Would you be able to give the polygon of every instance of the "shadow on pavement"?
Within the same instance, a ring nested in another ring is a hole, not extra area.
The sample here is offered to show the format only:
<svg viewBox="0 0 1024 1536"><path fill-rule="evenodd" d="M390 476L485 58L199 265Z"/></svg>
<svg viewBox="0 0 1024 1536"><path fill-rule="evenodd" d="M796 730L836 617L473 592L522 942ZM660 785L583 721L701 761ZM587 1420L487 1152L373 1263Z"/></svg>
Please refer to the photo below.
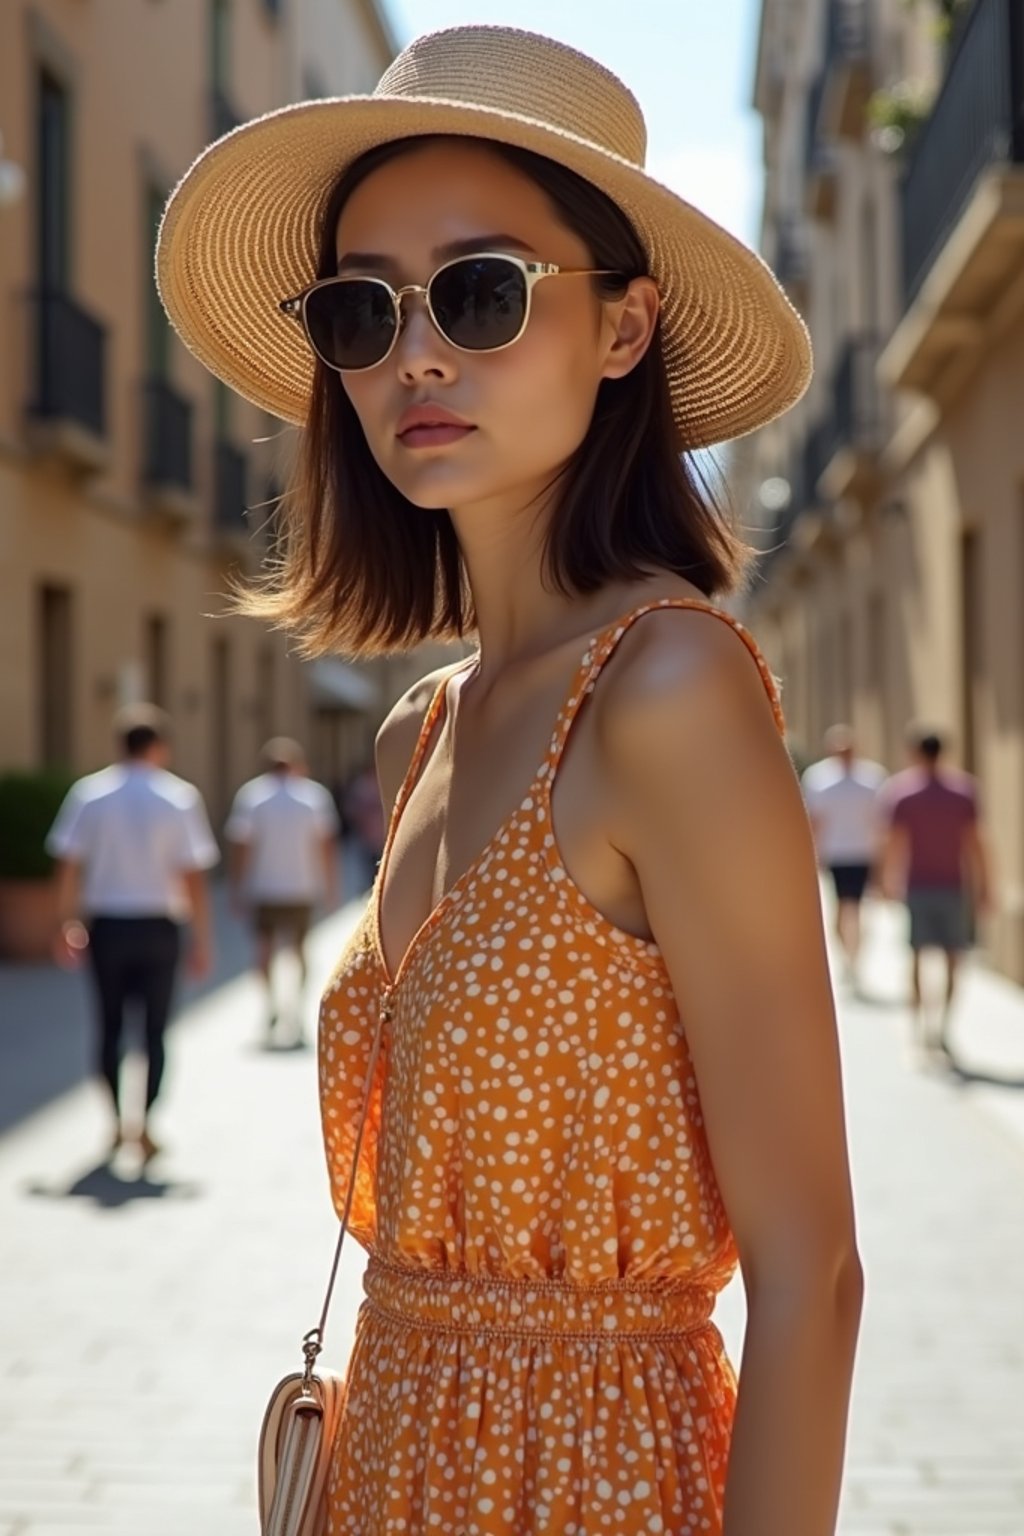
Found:
<svg viewBox="0 0 1024 1536"><path fill-rule="evenodd" d="M30 1197L56 1200L76 1198L86 1199L99 1208L110 1210L121 1209L139 1200L172 1199L194 1199L201 1195L202 1187L192 1181L163 1181L151 1178L144 1170L134 1178L126 1178L115 1172L110 1163L105 1160L77 1177L70 1185L50 1185L34 1182L25 1185L25 1193Z"/></svg>
<svg viewBox="0 0 1024 1536"><path fill-rule="evenodd" d="M1002 1075L995 1073L975 1070L964 1066L953 1057L948 1060L949 1074L955 1085L961 1086L982 1085L1019 1090L1024 1090L1024 1078Z"/></svg>
<svg viewBox="0 0 1024 1536"><path fill-rule="evenodd" d="M0 965L0 1136L89 1077L93 1071L94 1006L90 977L51 965ZM215 967L200 984L181 976L170 1028L186 1022L190 1006L247 973L252 965L252 937L245 923L230 913L223 879L211 881L215 942ZM340 854L343 904L357 896L362 868L355 851L345 846ZM125 1050L137 1048L139 1023L132 1017L125 1031Z"/></svg>

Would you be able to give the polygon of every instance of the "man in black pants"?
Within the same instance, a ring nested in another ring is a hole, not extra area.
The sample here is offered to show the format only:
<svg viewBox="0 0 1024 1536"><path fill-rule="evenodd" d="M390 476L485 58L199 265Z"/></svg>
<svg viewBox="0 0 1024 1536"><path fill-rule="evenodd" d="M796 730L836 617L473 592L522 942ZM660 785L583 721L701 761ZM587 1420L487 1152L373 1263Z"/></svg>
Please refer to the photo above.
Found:
<svg viewBox="0 0 1024 1536"><path fill-rule="evenodd" d="M148 1065L145 1110L137 1138L144 1164L160 1150L150 1134L149 1114L158 1095L164 1070L164 1037L180 954L182 924L192 924L188 969L196 977L207 974L211 961L209 904L205 872L220 856L197 788L167 771L170 735L168 717L151 705L137 705L120 712L114 724L121 751L121 761L74 783L47 837L47 850L57 859L59 922L54 951L61 964L78 964L86 950L90 957L98 1008L98 1071L110 1091L115 1119L111 1153L127 1140L119 1084L124 1011L129 998L138 998L143 1008ZM80 907L85 924L75 915Z"/></svg>

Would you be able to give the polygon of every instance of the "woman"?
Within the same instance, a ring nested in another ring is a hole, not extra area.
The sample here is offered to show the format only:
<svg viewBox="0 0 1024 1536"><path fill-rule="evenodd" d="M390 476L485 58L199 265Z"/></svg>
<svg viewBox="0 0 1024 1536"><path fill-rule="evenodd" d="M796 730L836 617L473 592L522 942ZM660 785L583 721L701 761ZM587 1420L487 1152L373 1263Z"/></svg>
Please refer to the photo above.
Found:
<svg viewBox="0 0 1024 1536"><path fill-rule="evenodd" d="M461 28L418 40L389 69L373 98L299 105L250 125L206 152L173 196L157 260L164 301L190 347L237 390L304 427L284 568L246 607L296 629L310 655L331 647L362 655L475 633L477 650L421 680L392 710L377 737L378 772L390 828L370 903L323 997L319 1046L323 1125L336 1205L343 1208L366 1082L370 1092L349 1224L370 1255L328 1498L331 1533L724 1533L728 1536L819 1536L834 1529L861 1288L845 1144L841 1083L814 860L773 679L751 636L708 599L738 585L748 552L704 500L677 454L756 428L794 403L810 373L806 332L759 259L643 172L644 121L626 88L593 61L544 38L499 28ZM749 1317L739 1387L709 1314L740 1261Z"/></svg>

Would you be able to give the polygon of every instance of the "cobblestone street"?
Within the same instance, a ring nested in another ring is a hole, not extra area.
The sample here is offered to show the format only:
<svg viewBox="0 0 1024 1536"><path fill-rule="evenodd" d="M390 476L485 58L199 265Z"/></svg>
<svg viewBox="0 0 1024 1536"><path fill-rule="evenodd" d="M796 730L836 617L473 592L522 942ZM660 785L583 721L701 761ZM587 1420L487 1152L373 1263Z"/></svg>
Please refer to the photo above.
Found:
<svg viewBox="0 0 1024 1536"><path fill-rule="evenodd" d="M7 1235L0 1333L0 1536L70 1536L74 1531L140 1536L253 1536L256 1526L252 1468L260 1413L275 1377L298 1364L300 1335L315 1322L335 1236L317 1127L313 1050L264 1049L257 983L245 967L242 936L221 918L223 971L202 993L186 996L170 1039L168 1082L157 1130L168 1150L140 1179L128 1153L109 1171L101 1159L106 1126L99 1090L83 1077L89 1039L86 990L78 978L47 969L0 971L0 1220ZM843 1051L860 1233L868 1285L851 1427L841 1536L1021 1536L1024 1527L1024 993L972 964L966 975L953 1034L958 1070L915 1066L908 1050L901 912L876 906L868 911L867 1003L840 996ZM334 1364L343 1365L360 1296L361 1251L353 1244L346 1258L327 1348ZM315 994L359 909L354 902L315 932L305 1029L312 1035ZM722 1299L718 1320L738 1361L743 1325L742 1289L736 1281Z"/></svg>

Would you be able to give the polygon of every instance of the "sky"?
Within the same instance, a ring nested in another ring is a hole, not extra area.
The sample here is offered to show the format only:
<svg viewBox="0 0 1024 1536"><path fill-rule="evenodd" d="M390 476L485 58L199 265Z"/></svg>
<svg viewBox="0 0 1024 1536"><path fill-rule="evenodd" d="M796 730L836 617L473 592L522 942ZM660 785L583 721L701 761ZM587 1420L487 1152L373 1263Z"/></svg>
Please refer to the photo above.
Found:
<svg viewBox="0 0 1024 1536"><path fill-rule="evenodd" d="M425 31L469 22L509 24L547 34L592 55L622 78L641 103L648 129L647 170L751 245L758 241L761 199L761 141L759 121L751 106L758 0L564 0L383 0L400 45Z"/></svg>

